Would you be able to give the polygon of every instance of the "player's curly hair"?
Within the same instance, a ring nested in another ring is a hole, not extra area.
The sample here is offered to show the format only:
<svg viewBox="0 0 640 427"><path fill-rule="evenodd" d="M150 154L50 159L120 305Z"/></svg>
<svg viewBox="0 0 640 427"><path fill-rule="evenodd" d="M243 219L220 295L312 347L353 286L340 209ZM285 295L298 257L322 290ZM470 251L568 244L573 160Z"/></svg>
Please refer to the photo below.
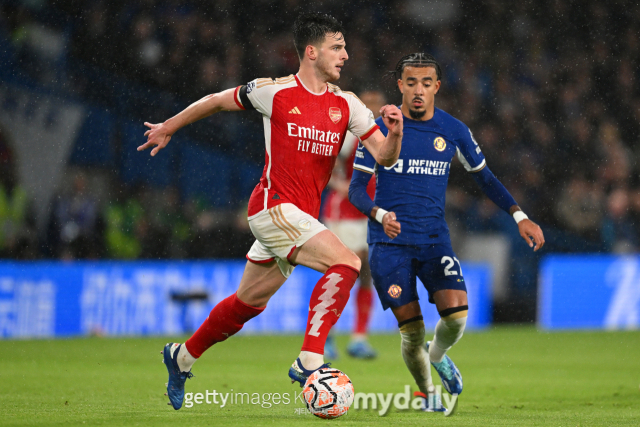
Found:
<svg viewBox="0 0 640 427"><path fill-rule="evenodd" d="M308 45L315 45L323 42L327 34L333 35L338 33L345 34L345 32L341 22L340 22L330 15L322 13L304 13L299 15L294 23L293 28L294 44L300 60L304 57L305 50Z"/></svg>
<svg viewBox="0 0 640 427"><path fill-rule="evenodd" d="M432 55L425 53L413 53L404 56L399 60L394 70L388 71L385 75L385 80L392 78L397 80L402 78L402 74L405 67L409 66L416 67L431 67L435 68L438 80L442 80L442 71L440 65Z"/></svg>

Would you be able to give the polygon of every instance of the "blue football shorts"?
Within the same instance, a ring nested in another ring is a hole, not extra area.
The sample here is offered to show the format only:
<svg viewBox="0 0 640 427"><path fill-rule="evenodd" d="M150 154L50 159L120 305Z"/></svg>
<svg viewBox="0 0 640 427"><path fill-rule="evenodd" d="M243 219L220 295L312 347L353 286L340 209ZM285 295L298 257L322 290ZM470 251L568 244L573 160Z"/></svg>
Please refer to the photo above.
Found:
<svg viewBox="0 0 640 427"><path fill-rule="evenodd" d="M416 277L421 280L428 292L430 303L434 303L433 294L439 290L448 289L467 291L463 275L458 261L449 241L440 243L421 245L399 245L384 243L369 244L369 261L373 282L384 309L399 307L418 300L417 285Z"/></svg>

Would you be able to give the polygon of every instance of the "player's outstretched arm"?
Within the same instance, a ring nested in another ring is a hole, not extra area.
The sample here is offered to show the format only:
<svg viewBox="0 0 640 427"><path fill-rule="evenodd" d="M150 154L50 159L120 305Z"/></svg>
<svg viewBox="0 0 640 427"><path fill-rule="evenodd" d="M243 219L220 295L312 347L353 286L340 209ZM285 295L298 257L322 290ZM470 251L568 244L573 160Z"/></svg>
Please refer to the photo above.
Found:
<svg viewBox="0 0 640 427"><path fill-rule="evenodd" d="M140 151L156 146L151 152L151 156L155 156L159 151L167 145L175 132L187 125L221 111L238 111L242 109L234 101L234 93L235 89L229 89L222 92L206 96L190 105L175 116L162 123L154 124L145 122L144 125L151 128L144 133L148 141L136 149Z"/></svg>
<svg viewBox="0 0 640 427"><path fill-rule="evenodd" d="M504 211L509 213L517 222L520 234L530 247L534 248L534 252L538 250L543 246L545 241L542 231L539 226L529 219L517 204L515 200L504 186L485 164L481 170L472 174L473 177L481 188L485 195Z"/></svg>
<svg viewBox="0 0 640 427"><path fill-rule="evenodd" d="M378 164L387 167L393 166L397 161L400 153L403 130L403 117L400 109L393 105L386 105L380 109L381 116L385 125L389 131L387 137L379 130L375 131L368 139L362 141L365 146L375 159Z"/></svg>

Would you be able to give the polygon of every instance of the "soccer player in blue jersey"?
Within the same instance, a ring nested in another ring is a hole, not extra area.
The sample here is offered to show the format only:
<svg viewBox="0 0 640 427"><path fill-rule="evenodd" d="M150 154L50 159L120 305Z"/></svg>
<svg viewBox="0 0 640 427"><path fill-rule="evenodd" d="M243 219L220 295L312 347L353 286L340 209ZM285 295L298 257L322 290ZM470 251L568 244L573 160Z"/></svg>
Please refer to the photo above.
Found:
<svg viewBox="0 0 640 427"><path fill-rule="evenodd" d="M401 349L404 360L425 399L425 410L445 411L438 399L426 399L433 390L429 361L437 371L446 390L452 395L462 393L463 384L460 372L446 353L461 337L465 328L468 310L466 288L459 262L452 248L445 216L445 194L452 158L456 156L490 199L513 217L523 238L536 251L544 245L542 229L527 217L507 190L488 168L483 153L465 124L434 106L435 96L441 85L441 67L430 54L416 53L401 58L393 72L402 96L401 110L404 117L403 144L398 162L390 167L379 166L361 143L356 154L349 194L351 203L369 217L368 237L370 266L374 283L384 309L391 308L397 320L402 339ZM416 276L420 279L429 292L429 302L435 303L440 316L433 341L424 343L425 329L416 287ZM374 202L365 191L371 174L376 174L377 184ZM385 135L387 130L380 118L376 121Z"/></svg>

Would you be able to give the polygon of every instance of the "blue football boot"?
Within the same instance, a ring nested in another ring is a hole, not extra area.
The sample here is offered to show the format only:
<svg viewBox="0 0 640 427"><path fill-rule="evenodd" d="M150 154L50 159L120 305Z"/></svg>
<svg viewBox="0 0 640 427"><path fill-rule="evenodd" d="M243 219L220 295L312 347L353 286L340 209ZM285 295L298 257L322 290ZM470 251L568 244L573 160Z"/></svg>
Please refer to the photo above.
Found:
<svg viewBox="0 0 640 427"><path fill-rule="evenodd" d="M459 370L450 358L445 354L443 360L439 363L430 362L440 377L442 384L449 394L461 394L463 387L463 381ZM430 341L428 341L425 345L427 352L429 351Z"/></svg>
<svg viewBox="0 0 640 427"><path fill-rule="evenodd" d="M288 374L291 380L292 384L296 381L300 383L300 387L303 387L307 380L310 375L317 370L330 367L331 363L326 363L314 370L309 370L305 369L301 363L299 358L297 358L292 365L289 370Z"/></svg>
<svg viewBox="0 0 640 427"><path fill-rule="evenodd" d="M441 396L439 394L431 393L427 395L419 391L415 391L414 394L415 397L421 397L422 401L421 410L425 412L446 412L447 410L442 404L441 400Z"/></svg>
<svg viewBox="0 0 640 427"><path fill-rule="evenodd" d="M367 341L351 341L347 348L347 353L352 357L360 359L372 359L376 357L377 353L371 346Z"/></svg>
<svg viewBox="0 0 640 427"><path fill-rule="evenodd" d="M170 403L176 411L182 407L184 396L184 386L186 379L191 378L194 376L191 372L181 372L178 366L177 359L179 348L178 346L173 353L173 357L171 357L171 347L175 343L169 343L165 345L163 352L163 361L168 371L169 377L167 385L167 391L166 395L170 398Z"/></svg>

